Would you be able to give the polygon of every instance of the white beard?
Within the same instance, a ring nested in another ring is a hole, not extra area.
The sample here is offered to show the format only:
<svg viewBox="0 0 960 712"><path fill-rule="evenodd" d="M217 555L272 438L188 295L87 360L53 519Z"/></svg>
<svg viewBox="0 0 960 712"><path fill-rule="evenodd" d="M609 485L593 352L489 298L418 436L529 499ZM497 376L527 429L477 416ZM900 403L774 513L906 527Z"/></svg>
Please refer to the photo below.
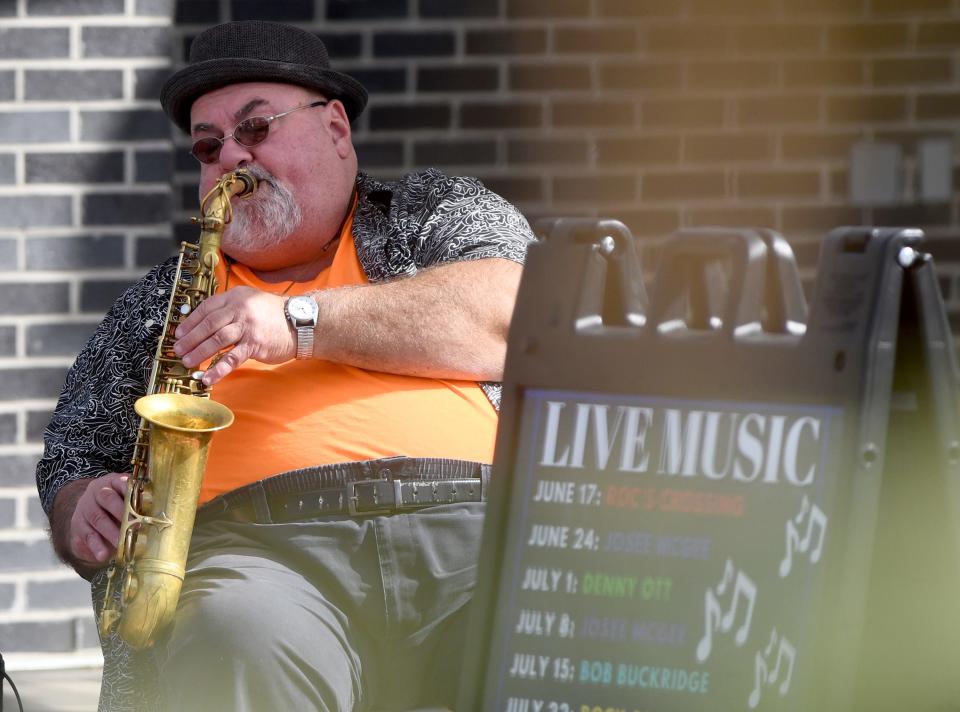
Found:
<svg viewBox="0 0 960 712"><path fill-rule="evenodd" d="M290 190L266 170L258 166L249 166L248 170L261 184L251 197L235 199L231 203L233 215L223 239L231 248L241 251L259 251L279 245L300 227L303 219L302 210Z"/></svg>

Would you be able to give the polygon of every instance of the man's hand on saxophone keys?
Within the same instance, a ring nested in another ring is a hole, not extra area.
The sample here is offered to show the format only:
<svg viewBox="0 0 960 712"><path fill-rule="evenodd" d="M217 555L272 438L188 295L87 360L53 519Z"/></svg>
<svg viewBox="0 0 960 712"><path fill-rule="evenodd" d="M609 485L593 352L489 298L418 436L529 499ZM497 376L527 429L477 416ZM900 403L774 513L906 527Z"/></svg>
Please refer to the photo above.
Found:
<svg viewBox="0 0 960 712"><path fill-rule="evenodd" d="M115 552L119 538L119 524L124 512L128 474L120 473L110 473L101 477L91 480L79 498L71 519L69 546L71 554L76 558L93 566L104 565Z"/></svg>
<svg viewBox="0 0 960 712"><path fill-rule="evenodd" d="M174 350L187 368L196 368L219 353L221 357L206 372L202 380L205 385L212 386L248 359L252 358L262 363L274 364L286 362L296 357L296 341L282 310L285 298L248 287L235 287L223 294L210 296L177 327Z"/></svg>

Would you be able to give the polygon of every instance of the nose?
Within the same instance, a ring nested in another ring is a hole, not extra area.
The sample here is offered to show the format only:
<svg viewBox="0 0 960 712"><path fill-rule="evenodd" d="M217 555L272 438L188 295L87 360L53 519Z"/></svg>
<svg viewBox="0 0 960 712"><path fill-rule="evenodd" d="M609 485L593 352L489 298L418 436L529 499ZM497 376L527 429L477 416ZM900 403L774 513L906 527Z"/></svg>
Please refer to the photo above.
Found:
<svg viewBox="0 0 960 712"><path fill-rule="evenodd" d="M231 137L226 139L221 149L218 161L223 173L228 172L240 167L253 160L251 149L240 144Z"/></svg>

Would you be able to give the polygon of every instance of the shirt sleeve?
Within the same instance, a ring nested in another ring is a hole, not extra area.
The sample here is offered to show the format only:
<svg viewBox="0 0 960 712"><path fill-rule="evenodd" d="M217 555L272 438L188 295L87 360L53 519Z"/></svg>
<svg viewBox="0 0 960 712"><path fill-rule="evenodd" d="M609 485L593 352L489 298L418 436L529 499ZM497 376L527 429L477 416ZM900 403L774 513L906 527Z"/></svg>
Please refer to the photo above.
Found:
<svg viewBox="0 0 960 712"><path fill-rule="evenodd" d="M465 260L473 260L495 257L523 263L528 245L536 239L527 221L518 209L500 196L487 189L479 180L465 177L450 177L434 172L424 174L431 178L425 199L426 214L413 253L418 268Z"/></svg>
<svg viewBox="0 0 960 712"><path fill-rule="evenodd" d="M37 487L44 510L50 515L56 495L63 486L75 480L128 471L139 420L133 408L134 401L145 393L154 347L162 329L174 264L168 262L156 268L121 295L100 324L69 370L51 421L44 433L44 451L36 470Z"/></svg>

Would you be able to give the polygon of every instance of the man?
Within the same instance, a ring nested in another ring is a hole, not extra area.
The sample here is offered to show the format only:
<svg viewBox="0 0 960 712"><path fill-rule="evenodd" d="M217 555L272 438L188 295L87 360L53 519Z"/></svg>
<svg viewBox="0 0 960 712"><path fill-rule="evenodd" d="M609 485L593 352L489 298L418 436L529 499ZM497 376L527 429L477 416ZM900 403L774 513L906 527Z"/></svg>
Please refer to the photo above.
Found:
<svg viewBox="0 0 960 712"><path fill-rule="evenodd" d="M354 79L330 69L325 47L314 35L296 28L268 22L232 22L209 29L194 40L189 64L166 82L160 100L171 121L193 136L193 153L201 162L201 196L226 172L246 167L262 181L252 198L233 200L233 220L224 231L218 291L177 328L175 351L191 369L221 354L202 379L237 416L234 426L214 436L178 614L171 631L152 650L163 708L182 710L381 709L451 703L455 696L466 604L473 586L487 467L491 461L506 337L526 245L533 237L521 214L475 181L428 171L385 185L358 172L350 125L366 104L366 92ZM97 586L115 548L136 424L132 403L144 391L174 272L170 260L151 271L120 298L72 367L49 429L37 478L58 553ZM377 501L365 513L358 481L385 494L401 493L402 503ZM105 693L129 688L129 670L105 670ZM105 642L108 666L128 655L115 638ZM430 495L452 480L465 481L452 495ZM143 710L153 700L141 699L130 705Z"/></svg>

